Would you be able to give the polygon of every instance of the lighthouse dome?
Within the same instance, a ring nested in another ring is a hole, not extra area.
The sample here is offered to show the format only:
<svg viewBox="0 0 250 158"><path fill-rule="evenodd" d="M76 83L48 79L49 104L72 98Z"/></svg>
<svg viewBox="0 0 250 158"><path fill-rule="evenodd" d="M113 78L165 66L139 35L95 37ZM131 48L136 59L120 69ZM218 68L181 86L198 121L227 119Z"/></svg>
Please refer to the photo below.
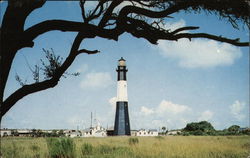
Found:
<svg viewBox="0 0 250 158"><path fill-rule="evenodd" d="M121 58L118 62L118 66L126 66L126 61L125 58L124 60L122 56Z"/></svg>

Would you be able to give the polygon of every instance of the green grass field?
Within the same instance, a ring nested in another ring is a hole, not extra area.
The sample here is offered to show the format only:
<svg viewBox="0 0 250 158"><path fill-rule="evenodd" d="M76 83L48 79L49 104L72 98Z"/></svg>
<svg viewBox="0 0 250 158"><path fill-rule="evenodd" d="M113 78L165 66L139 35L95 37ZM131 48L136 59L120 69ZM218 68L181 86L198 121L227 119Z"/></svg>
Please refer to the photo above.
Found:
<svg viewBox="0 0 250 158"><path fill-rule="evenodd" d="M47 138L15 138L11 137L7 138L1 138L1 150L4 158L42 158L59 157L63 158L65 157L88 158L247 158L250 154L250 136L168 136L162 137L117 137L95 138L81 138L67 139L59 138L54 141ZM66 148L67 150L65 155L65 153L61 155L53 156L53 152L58 152L63 153ZM62 143L57 143L62 140L69 140ZM71 153L67 155L68 151Z"/></svg>

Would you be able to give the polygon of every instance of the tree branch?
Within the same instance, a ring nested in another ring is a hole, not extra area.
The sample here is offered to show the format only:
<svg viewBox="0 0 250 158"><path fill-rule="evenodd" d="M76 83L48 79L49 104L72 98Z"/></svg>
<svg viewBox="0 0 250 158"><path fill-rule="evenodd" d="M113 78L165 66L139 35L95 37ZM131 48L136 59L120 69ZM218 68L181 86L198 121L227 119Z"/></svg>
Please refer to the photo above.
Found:
<svg viewBox="0 0 250 158"><path fill-rule="evenodd" d="M95 54L101 52L98 50L93 50L93 51L85 49L80 49L82 50L78 50L78 54L82 53L91 54Z"/></svg>
<svg viewBox="0 0 250 158"><path fill-rule="evenodd" d="M83 21L86 22L87 22L87 19L85 13L85 7L84 7L86 0L80 0L79 4L81 9Z"/></svg>
<svg viewBox="0 0 250 158"><path fill-rule="evenodd" d="M237 46L250 46L250 43L248 42L239 42L239 41L238 37L237 39L230 39L220 36L213 35L205 33L182 33L178 34L174 36L175 40L181 39L182 38L186 38L190 39L195 38L205 38L214 40L227 43Z"/></svg>
<svg viewBox="0 0 250 158"><path fill-rule="evenodd" d="M56 30L66 32L79 32L84 33L86 38L93 38L97 36L104 38L115 40L118 40L118 36L124 32L120 29L114 28L116 29L106 29L90 24L83 23L79 22L75 22L62 20L48 20L35 25L27 29L24 33L24 39L25 39L30 42L31 41L32 41L38 36L46 32L52 31Z"/></svg>
<svg viewBox="0 0 250 158"><path fill-rule="evenodd" d="M98 25L100 27L104 27L106 23L107 23L113 12L113 11L115 8L116 7L123 2L121 1L123 0L113 0L112 2L103 16Z"/></svg>
<svg viewBox="0 0 250 158"><path fill-rule="evenodd" d="M60 78L68 68L73 62L78 54L78 49L82 41L85 36L84 34L78 33L78 35L76 36L70 51L69 55L61 66L62 67L57 68L52 78L51 79L36 83L31 84L29 85L25 85L13 93L6 99L4 101L0 107L1 115L0 117L2 117L17 101L30 94L40 91L50 88L51 88L57 85Z"/></svg>
<svg viewBox="0 0 250 158"><path fill-rule="evenodd" d="M170 33L174 34L178 33L182 31L191 30L199 29L199 27L191 26L187 26L189 27L182 27L177 29Z"/></svg>
<svg viewBox="0 0 250 158"><path fill-rule="evenodd" d="M89 23L89 21L93 20L99 17L100 17L103 12L104 9L103 4L108 0L100 0L98 4L95 8L94 10L89 12L89 15L86 16L85 13L85 7L84 7L86 0L80 0L80 7L82 12L82 16L85 23ZM99 9L98 13L96 13L98 9Z"/></svg>
<svg viewBox="0 0 250 158"><path fill-rule="evenodd" d="M237 26L235 26L237 20L241 20L250 27L249 20L249 3L245 0L232 1L232 0L198 0L200 1L194 0L182 0L184 1L168 0L170 1L160 2L163 4L167 4L168 6L167 8L161 11L155 11L148 9L143 8L134 6L125 6L120 12L120 19L125 18L128 14L132 13L141 15L152 18L163 18L173 13L177 13L177 12L182 10L189 11L195 11L199 12L200 10L204 10L209 12L207 13L217 13L223 18L227 19L233 26L233 27L237 28Z"/></svg>
<svg viewBox="0 0 250 158"><path fill-rule="evenodd" d="M24 86L17 90L8 97L3 103L0 108L1 114L3 116L16 102L29 94L33 93L50 88L51 88L57 85L58 82L59 81L54 78L52 78L52 79L37 83L34 83L30 85L24 85Z"/></svg>
<svg viewBox="0 0 250 158"><path fill-rule="evenodd" d="M146 39L153 44L157 44L157 41L161 39L172 40L177 40L181 38L189 38L187 39L196 38L205 38L227 43L237 46L249 46L249 42L239 42L239 39L229 39L224 37L203 33L183 33L177 34L178 32L186 30L192 30L200 28L198 27L191 26L179 28L175 30L172 32L167 31L162 28L156 28L144 21L128 17L126 15L130 13L136 13L152 17L162 16L171 11L174 11L171 9L175 8L175 7L169 8L164 11L160 12L157 12L149 10L143 8L139 8L134 6L125 6L120 13L117 19L117 25L125 30L126 30L126 32L130 33L134 36L140 38L144 38ZM159 15L155 14L152 16L147 14L159 13L157 14ZM181 9L177 7L176 7L176 8Z"/></svg>
<svg viewBox="0 0 250 158"><path fill-rule="evenodd" d="M239 39L230 39L223 37L209 34L205 33L182 33L176 34L179 32L185 30L191 30L199 28L197 27L190 26L186 27L183 27L179 28L172 32L169 32L165 30L158 29L150 25L144 21L126 17L128 18L124 19L126 21L127 19L127 21L123 26L123 27L126 31L127 32L138 38L144 38L153 44L157 44L157 41L161 39L178 41L176 40L183 38L187 38L191 40L193 38L205 38L227 43L237 46L249 46L249 42L240 42Z"/></svg>

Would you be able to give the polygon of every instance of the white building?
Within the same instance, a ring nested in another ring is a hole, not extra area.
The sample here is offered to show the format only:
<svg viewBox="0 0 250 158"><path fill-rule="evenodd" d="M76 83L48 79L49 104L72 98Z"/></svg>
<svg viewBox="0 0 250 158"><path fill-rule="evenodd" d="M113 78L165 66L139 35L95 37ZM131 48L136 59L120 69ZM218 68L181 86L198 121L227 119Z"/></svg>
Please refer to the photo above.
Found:
<svg viewBox="0 0 250 158"><path fill-rule="evenodd" d="M100 124L99 124L95 127L89 128L81 131L82 135L82 137L106 137L107 135L106 129L100 126Z"/></svg>
<svg viewBox="0 0 250 158"><path fill-rule="evenodd" d="M176 135L182 132L181 130L170 130L172 131L168 131L167 134L168 135Z"/></svg>
<svg viewBox="0 0 250 158"><path fill-rule="evenodd" d="M158 131L155 129L150 129L148 132L150 133L149 136L158 136Z"/></svg>
<svg viewBox="0 0 250 158"><path fill-rule="evenodd" d="M158 136L158 131L156 129L144 130L146 129L141 129L135 132L135 136Z"/></svg>
<svg viewBox="0 0 250 158"><path fill-rule="evenodd" d="M73 138L74 137L78 137L82 136L81 132L78 130L67 130L65 131L64 132L65 136Z"/></svg>
<svg viewBox="0 0 250 158"><path fill-rule="evenodd" d="M32 130L28 129L17 129L18 135L21 136L30 136L32 132Z"/></svg>
<svg viewBox="0 0 250 158"><path fill-rule="evenodd" d="M6 136L10 136L11 134L11 130L9 129L1 129L0 132L0 136L2 137Z"/></svg>

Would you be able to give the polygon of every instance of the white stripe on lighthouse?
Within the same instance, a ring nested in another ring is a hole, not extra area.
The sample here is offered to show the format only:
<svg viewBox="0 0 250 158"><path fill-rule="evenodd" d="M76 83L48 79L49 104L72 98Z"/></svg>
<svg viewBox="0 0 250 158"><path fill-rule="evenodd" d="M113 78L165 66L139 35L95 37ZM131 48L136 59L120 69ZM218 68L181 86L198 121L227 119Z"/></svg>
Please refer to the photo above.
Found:
<svg viewBox="0 0 250 158"><path fill-rule="evenodd" d="M117 101L126 101L127 102L128 101L127 90L127 81L121 80L119 82L118 80L117 87Z"/></svg>

